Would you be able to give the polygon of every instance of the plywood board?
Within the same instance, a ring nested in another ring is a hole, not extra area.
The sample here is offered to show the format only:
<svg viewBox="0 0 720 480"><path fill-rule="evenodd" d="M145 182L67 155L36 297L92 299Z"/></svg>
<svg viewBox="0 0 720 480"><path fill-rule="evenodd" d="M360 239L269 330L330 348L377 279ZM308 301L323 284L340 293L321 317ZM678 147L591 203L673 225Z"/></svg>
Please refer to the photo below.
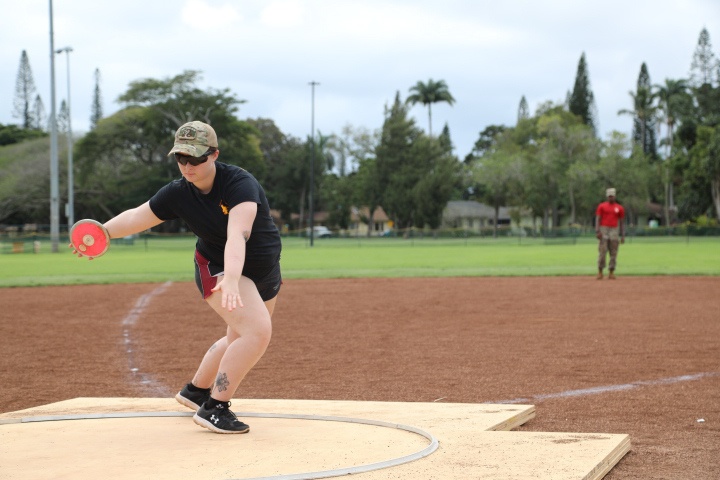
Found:
<svg viewBox="0 0 720 480"><path fill-rule="evenodd" d="M0 469L6 478L140 478L148 475L156 479L188 477L188 471L194 479L240 478L327 478L334 473L353 473L361 479L489 478L506 479L520 478L596 480L602 478L630 448L628 435L497 431L514 428L535 416L533 405L506 405L290 400L233 400L233 410L252 427L248 435L217 435L195 426L189 416L193 413L170 399L80 398L0 415Z"/></svg>

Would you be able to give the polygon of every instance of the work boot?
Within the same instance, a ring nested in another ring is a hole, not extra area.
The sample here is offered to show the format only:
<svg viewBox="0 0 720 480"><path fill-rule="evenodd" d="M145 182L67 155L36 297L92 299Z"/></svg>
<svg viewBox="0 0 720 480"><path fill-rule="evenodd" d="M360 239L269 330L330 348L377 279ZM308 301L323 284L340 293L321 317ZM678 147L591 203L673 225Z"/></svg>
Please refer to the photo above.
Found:
<svg viewBox="0 0 720 480"><path fill-rule="evenodd" d="M596 278L598 280L602 280L603 278L603 274L602 270L599 270Z"/></svg>
<svg viewBox="0 0 720 480"><path fill-rule="evenodd" d="M612 280L616 279L615 274L614 276L614 271L612 270L610 270L608 278Z"/></svg>

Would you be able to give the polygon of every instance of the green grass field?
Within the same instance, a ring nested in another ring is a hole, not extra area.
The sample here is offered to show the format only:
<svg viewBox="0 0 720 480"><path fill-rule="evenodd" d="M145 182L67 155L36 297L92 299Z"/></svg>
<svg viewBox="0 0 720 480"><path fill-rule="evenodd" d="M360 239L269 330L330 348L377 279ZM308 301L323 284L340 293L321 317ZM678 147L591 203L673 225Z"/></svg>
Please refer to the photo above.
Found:
<svg viewBox="0 0 720 480"><path fill-rule="evenodd" d="M597 244L593 238L554 240L509 238L505 239L478 238L470 239L316 239L312 248L306 238L284 238L283 243L282 266L284 278L413 277L470 276L564 276L595 275ZM41 243L39 253L10 253L11 246L3 245L4 253L0 254L0 287L141 282L192 281L194 277L193 260L194 238L151 238L135 240L132 245L114 243L106 256L90 261L76 257L62 244L60 253L51 253L47 242ZM669 237L639 238L635 237L621 246L618 261L618 274L624 276L682 275L720 275L720 237ZM24 250L32 250L32 242Z"/></svg>

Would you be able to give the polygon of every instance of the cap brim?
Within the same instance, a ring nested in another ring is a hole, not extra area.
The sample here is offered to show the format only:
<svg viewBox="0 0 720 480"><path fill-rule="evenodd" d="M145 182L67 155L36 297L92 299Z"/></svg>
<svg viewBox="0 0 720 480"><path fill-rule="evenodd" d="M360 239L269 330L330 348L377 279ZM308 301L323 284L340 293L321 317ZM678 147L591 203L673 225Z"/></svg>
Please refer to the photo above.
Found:
<svg viewBox="0 0 720 480"><path fill-rule="evenodd" d="M208 150L207 146L200 145L184 144L175 144L171 151L168 154L168 156L173 154L178 153L195 157L200 157Z"/></svg>

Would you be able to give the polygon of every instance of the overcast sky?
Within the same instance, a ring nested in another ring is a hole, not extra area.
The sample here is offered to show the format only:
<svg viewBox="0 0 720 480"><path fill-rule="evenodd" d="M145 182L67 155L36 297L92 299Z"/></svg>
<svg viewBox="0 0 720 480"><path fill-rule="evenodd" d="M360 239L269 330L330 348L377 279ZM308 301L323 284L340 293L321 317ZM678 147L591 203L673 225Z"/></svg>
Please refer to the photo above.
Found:
<svg viewBox="0 0 720 480"><path fill-rule="evenodd" d="M384 109L399 91L403 100L416 81L445 80L456 102L452 107L444 103L433 106L433 132L438 133L447 122L458 156L465 157L482 130L490 124L515 125L520 97L526 96L532 114L543 101L562 102L572 88L580 55L585 52L599 116L599 132L604 139L612 129L630 133L631 118L617 115L618 110L632 107L628 92L635 89L641 63L647 62L652 83L687 77L700 31L707 27L716 56L720 56L720 0L539 0L529 1L441 0L200 0L150 1L54 0L54 48L73 47L70 57L72 125L75 132L88 131L94 87L94 70L99 67L105 117L121 108L116 100L134 80L146 78L167 79L189 69L203 71L201 87L226 88L248 102L240 107L239 118L272 118L283 132L304 139L311 131L311 81L320 82L315 91L315 128L323 134L339 133L346 124L373 130L382 127ZM20 123L12 114L16 80L22 50L27 50L35 82L49 115L51 99L49 2L44 0L4 1L0 18L0 124ZM67 54L56 56L55 69L57 106L67 95ZM417 104L409 111L420 127L427 131L427 108Z"/></svg>

